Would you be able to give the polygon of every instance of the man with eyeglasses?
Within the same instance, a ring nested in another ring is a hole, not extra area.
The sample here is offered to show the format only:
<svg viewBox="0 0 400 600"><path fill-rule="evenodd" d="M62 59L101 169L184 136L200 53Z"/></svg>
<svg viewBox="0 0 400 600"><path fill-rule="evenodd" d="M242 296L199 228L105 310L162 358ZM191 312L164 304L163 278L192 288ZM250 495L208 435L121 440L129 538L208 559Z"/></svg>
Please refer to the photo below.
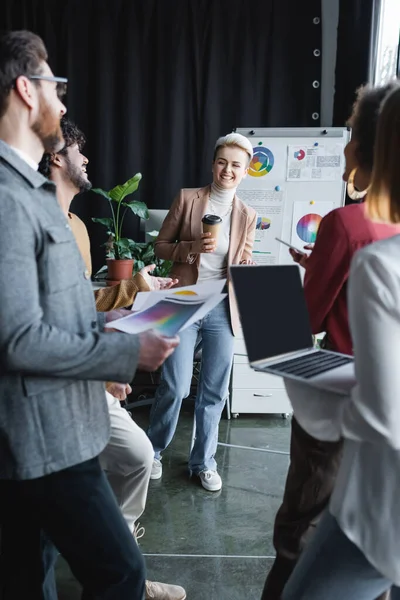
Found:
<svg viewBox="0 0 400 600"><path fill-rule="evenodd" d="M53 600L57 598L53 570L55 546L65 558L82 586L84 599L143 600L145 587L145 569L142 555L123 517L99 464L98 456L107 444L109 436L109 417L104 391L104 380L124 382L132 380L137 366L154 371L173 351L180 340L163 338L153 333L131 336L103 331L105 322L119 317L119 313L96 313L90 277L84 265L69 225L57 202L54 184L36 171L43 152L56 153L65 146L59 120L67 112L58 95L66 79L54 77L47 63L47 52L41 39L31 32L17 31L0 34L0 221L2 228L0 239L0 302L1 310L0 349L0 513L1 535L0 564L0 595L3 600L21 598Z"/></svg>

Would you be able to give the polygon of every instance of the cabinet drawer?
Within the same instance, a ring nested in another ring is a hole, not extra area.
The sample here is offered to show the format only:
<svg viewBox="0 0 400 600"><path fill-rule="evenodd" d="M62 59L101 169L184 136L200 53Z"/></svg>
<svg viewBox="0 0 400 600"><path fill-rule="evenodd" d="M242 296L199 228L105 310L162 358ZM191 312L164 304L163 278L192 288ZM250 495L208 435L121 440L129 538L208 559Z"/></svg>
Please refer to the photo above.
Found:
<svg viewBox="0 0 400 600"><path fill-rule="evenodd" d="M292 408L290 402L285 390L279 389L270 389L263 388L259 389L233 389L231 399L231 409L232 413L284 413L292 413Z"/></svg>
<svg viewBox="0 0 400 600"><path fill-rule="evenodd" d="M246 363L238 362L235 361L233 365L232 378L232 387L235 388L245 389L262 388L275 388L280 389L284 388L283 378L281 377L267 373L263 373L255 371L249 366L246 358Z"/></svg>

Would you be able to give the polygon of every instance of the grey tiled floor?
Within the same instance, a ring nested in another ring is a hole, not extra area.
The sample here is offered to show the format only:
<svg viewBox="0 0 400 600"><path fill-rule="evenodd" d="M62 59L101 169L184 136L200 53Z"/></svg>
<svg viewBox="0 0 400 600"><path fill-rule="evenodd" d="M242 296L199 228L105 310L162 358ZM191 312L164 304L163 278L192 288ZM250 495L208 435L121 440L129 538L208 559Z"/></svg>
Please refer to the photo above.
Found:
<svg viewBox="0 0 400 600"><path fill-rule="evenodd" d="M151 482L146 510L140 521L147 531L141 542L141 548L146 558L149 579L184 585L188 600L259 600L264 580L272 561L273 552L272 539L273 520L282 496L288 463L288 455L231 448L219 447L217 459L224 486L221 492L211 493L203 490L196 479L188 479L187 463L192 425L191 407L189 403L184 406L175 438L163 458L164 472L161 480ZM236 420L221 422L219 442L289 452L290 421L266 415L241 416ZM79 587L70 573L68 567L61 559L56 567L60 600L78 600ZM135 419L141 426L146 427L149 409L143 408L135 412Z"/></svg>

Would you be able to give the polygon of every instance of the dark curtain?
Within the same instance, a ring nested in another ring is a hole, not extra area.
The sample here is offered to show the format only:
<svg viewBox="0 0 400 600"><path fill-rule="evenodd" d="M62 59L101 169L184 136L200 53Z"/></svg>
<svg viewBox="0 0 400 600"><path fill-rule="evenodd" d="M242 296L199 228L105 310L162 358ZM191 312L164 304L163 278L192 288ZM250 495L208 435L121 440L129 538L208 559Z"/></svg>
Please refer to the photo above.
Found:
<svg viewBox="0 0 400 600"><path fill-rule="evenodd" d="M28 28L40 34L48 47L51 65L55 74L69 76L67 103L70 116L86 134L88 139L85 152L90 160L89 174L95 186L109 188L124 181L138 171L142 172L143 178L137 197L146 202L150 208L168 208L180 187L198 187L209 183L213 146L217 137L239 127L315 126L319 124L321 67L319 51L321 47L321 0L270 0L257 3L245 0L69 0L62 2L39 0L2 0L2 29ZM101 226L91 223L90 217L108 215L106 201L90 193L75 200L72 208L89 226L95 270L102 265L104 253L98 246L104 240ZM127 224L129 236L137 237L137 223L133 215Z"/></svg>
<svg viewBox="0 0 400 600"><path fill-rule="evenodd" d="M375 61L376 55L379 13L381 0L339 0L339 18L337 44L337 55L335 85L334 112L333 122L334 126L344 126L350 114L355 97L355 92L360 85L367 83L371 78L371 68Z"/></svg>

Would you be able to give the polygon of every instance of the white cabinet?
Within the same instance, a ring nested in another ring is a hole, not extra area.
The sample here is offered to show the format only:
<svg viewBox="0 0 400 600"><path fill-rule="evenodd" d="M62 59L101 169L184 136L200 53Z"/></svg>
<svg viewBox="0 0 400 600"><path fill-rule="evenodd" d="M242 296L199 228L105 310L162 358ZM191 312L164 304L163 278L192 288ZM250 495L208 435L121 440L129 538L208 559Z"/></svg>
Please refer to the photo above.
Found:
<svg viewBox="0 0 400 600"><path fill-rule="evenodd" d="M231 410L233 417L241 413L259 413L272 414L277 413L282 415L286 415L292 412L291 404L285 390L282 378L271 374L257 372L250 368L243 337L235 337L235 350L232 373L231 388Z"/></svg>

